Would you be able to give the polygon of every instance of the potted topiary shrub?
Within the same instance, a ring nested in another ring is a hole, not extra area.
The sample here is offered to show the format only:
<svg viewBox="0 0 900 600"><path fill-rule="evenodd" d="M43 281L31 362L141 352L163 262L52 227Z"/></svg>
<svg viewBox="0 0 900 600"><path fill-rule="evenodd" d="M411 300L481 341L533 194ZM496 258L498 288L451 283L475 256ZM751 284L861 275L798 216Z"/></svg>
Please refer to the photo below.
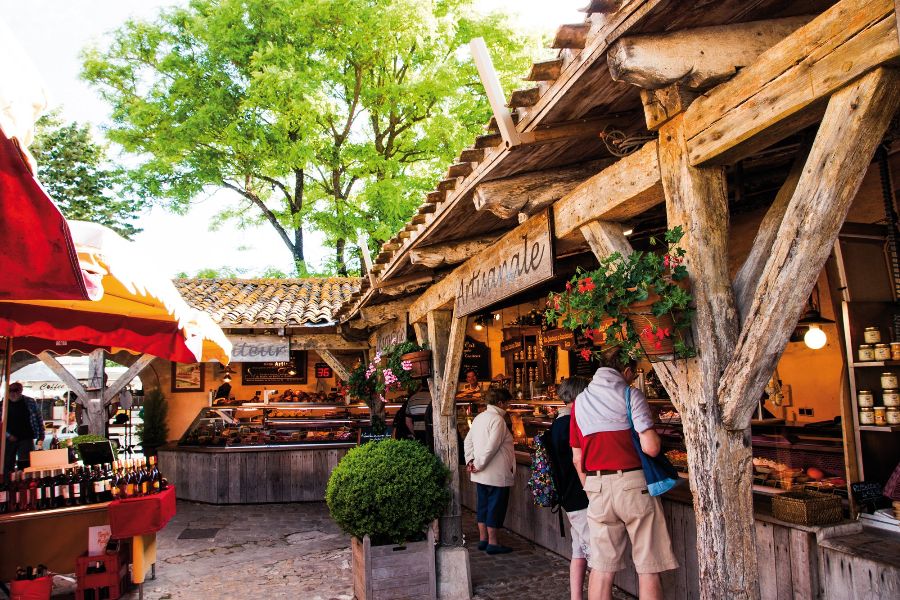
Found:
<svg viewBox="0 0 900 600"><path fill-rule="evenodd" d="M443 463L423 446L413 441L389 439L362 445L349 451L334 469L327 485L326 500L331 516L344 532L352 536L352 560L354 593L357 600L376 600L402 597L411 600L436 598L435 550L431 523L441 515L450 499L448 487L450 473Z"/></svg>
<svg viewBox="0 0 900 600"><path fill-rule="evenodd" d="M137 427L137 434L141 441L144 456L151 456L156 455L158 448L168 442L168 432L167 419L168 405L163 393L158 389L154 389L146 393L141 411L142 424Z"/></svg>

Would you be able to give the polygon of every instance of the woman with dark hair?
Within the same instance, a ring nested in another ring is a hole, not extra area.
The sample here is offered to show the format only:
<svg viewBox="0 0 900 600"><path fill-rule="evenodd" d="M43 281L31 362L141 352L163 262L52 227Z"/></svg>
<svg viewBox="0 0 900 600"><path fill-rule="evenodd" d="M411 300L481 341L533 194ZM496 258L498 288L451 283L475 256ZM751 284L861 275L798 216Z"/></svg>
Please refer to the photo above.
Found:
<svg viewBox="0 0 900 600"><path fill-rule="evenodd" d="M464 441L466 465L472 481L476 484L477 496L477 520L479 531L479 549L491 554L506 554L513 549L499 544L498 533L503 526L508 504L510 488L514 482L516 468L513 437L505 422L506 408L512 397L508 390L491 388L485 394L486 410L475 417Z"/></svg>

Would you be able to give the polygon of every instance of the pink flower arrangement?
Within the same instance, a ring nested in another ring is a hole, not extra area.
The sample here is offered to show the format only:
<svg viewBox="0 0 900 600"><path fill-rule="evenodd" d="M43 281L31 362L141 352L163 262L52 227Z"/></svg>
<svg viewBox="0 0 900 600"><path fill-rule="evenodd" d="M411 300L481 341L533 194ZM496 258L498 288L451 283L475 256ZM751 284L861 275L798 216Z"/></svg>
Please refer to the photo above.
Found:
<svg viewBox="0 0 900 600"><path fill-rule="evenodd" d="M408 360L405 360L401 362L401 366L404 371L408 371L412 370L412 362Z"/></svg>

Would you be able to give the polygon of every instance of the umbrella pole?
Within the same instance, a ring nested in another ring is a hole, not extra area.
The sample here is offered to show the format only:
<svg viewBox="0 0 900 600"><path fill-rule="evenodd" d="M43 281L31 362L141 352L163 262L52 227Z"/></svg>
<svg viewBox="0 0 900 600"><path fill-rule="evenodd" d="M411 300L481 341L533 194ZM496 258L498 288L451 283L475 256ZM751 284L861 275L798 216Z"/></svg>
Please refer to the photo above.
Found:
<svg viewBox="0 0 900 600"><path fill-rule="evenodd" d="M2 412L0 412L0 422L2 422L2 426L0 426L0 458L3 462L3 467L0 472L5 471L6 451L7 411L9 400L9 392L11 372L12 344L12 338L8 336L5 340L5 354L3 370L3 395Z"/></svg>

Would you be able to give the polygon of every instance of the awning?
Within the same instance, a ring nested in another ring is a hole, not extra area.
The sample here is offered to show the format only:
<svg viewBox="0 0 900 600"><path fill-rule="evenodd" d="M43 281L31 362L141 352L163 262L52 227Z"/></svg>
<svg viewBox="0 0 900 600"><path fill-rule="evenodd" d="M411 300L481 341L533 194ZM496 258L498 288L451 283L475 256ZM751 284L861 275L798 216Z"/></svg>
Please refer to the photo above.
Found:
<svg viewBox="0 0 900 600"><path fill-rule="evenodd" d="M231 343L209 316L188 306L169 279L156 273L153 265L135 251L134 246L106 227L90 223L72 221L70 225L79 261L83 269L101 278L103 296L97 301L71 300L44 300L0 301L0 335L15 337L28 336L54 343L58 341L75 342L100 347L122 348L181 362L211 361L230 362Z"/></svg>
<svg viewBox="0 0 900 600"><path fill-rule="evenodd" d="M68 225L64 217L40 186L29 170L16 144L0 131L0 240L3 245L1 266L3 275L0 281L0 299L27 300L38 298L59 300L66 299L86 300L103 292L95 287L90 292L80 267Z"/></svg>

